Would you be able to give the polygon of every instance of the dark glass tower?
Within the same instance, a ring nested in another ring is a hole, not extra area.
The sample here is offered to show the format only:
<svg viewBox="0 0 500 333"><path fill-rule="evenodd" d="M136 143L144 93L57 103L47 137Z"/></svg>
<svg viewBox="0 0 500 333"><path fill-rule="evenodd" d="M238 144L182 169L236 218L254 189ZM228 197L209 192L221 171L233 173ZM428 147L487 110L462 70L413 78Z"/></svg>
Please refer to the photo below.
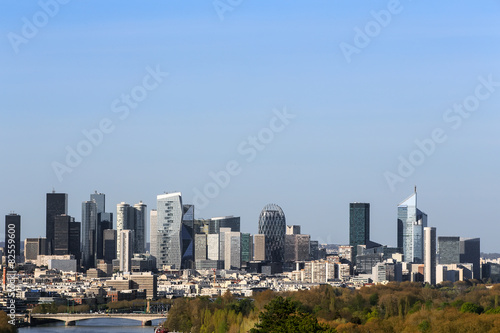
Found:
<svg viewBox="0 0 500 333"><path fill-rule="evenodd" d="M265 206L260 214L258 228L260 234L265 234L265 254L266 260L273 262L282 263L284 260L284 248L286 229L286 219L283 210L278 205L270 204Z"/></svg>
<svg viewBox="0 0 500 333"><path fill-rule="evenodd" d="M460 238L460 263L473 263L473 279L481 279L480 272L481 269L480 264L480 238Z"/></svg>
<svg viewBox="0 0 500 333"><path fill-rule="evenodd" d="M54 239L55 235L54 231L55 223L55 217L58 215L67 215L68 199L68 195L65 193L57 193L53 192L51 193L47 193L46 198L46 238L48 249L49 254L54 254Z"/></svg>
<svg viewBox="0 0 500 333"><path fill-rule="evenodd" d="M357 253L357 245L364 245L368 244L370 237L370 203L350 203L350 216L349 241L349 245L353 247L353 257L355 260Z"/></svg>
<svg viewBox="0 0 500 333"><path fill-rule="evenodd" d="M16 264L20 262L20 258L21 242L20 243L21 235L21 216L17 214L10 214L5 216L5 250L7 257L7 263L9 263L9 259L12 259L11 255L14 255Z"/></svg>
<svg viewBox="0 0 500 333"><path fill-rule="evenodd" d="M181 230L182 248L182 255L181 268L186 269L190 269L194 268L194 205L183 205L183 218Z"/></svg>

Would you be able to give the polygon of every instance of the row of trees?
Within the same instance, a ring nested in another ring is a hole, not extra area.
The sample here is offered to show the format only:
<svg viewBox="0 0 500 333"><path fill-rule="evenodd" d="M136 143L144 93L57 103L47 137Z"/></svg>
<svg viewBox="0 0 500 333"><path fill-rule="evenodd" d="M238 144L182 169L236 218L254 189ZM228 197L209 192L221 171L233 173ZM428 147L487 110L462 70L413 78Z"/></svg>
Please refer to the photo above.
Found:
<svg viewBox="0 0 500 333"><path fill-rule="evenodd" d="M462 282L441 284L437 287L423 286L418 283L403 282L367 287L356 290L337 288L326 285L304 291L280 293L266 291L249 298L236 299L228 292L214 300L204 297L189 299L176 299L164 326L172 331L200 333L245 332L261 333L270 332L500 332L500 285L489 288L485 286Z"/></svg>

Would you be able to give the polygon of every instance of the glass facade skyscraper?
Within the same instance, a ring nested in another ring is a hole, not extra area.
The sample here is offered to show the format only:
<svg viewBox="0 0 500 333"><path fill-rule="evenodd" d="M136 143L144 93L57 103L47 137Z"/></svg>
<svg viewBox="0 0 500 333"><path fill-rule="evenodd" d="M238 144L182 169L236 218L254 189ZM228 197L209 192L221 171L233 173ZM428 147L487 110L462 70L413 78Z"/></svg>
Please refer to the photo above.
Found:
<svg viewBox="0 0 500 333"><path fill-rule="evenodd" d="M283 263L284 261L284 251L286 228L286 219L283 210L278 205L270 204L265 206L260 215L258 227L259 234L265 234L265 257L267 261Z"/></svg>
<svg viewBox="0 0 500 333"><path fill-rule="evenodd" d="M48 249L48 254L53 254L54 249L53 245L55 236L54 231L55 216L60 215L67 214L68 200L68 195L65 193L57 193L53 192L51 193L47 193L46 198L46 238Z"/></svg>
<svg viewBox="0 0 500 333"><path fill-rule="evenodd" d="M12 249L12 245L14 245L14 250L15 262L17 263L21 262L20 258L21 248L21 216L13 213L5 216L5 243L4 245L7 253L8 249Z"/></svg>
<svg viewBox="0 0 500 333"><path fill-rule="evenodd" d="M370 238L370 203L350 203L349 227L349 245L353 247L353 254L355 259L356 254L356 250L358 245L366 245Z"/></svg>
<svg viewBox="0 0 500 333"><path fill-rule="evenodd" d="M417 208L417 194L415 189L415 193L398 205L398 233L403 232L398 237L402 236L404 262L423 263L423 250L424 242L423 238L424 234L423 232L425 227L427 227L427 215Z"/></svg>
<svg viewBox="0 0 500 333"><path fill-rule="evenodd" d="M93 201L84 201L82 204L82 244L83 266L88 269L88 268L95 267L95 262L97 250L97 206L96 202L92 200Z"/></svg>
<svg viewBox="0 0 500 333"><path fill-rule="evenodd" d="M157 196L157 214L156 229L151 231L151 237L157 237L156 252L151 254L157 258L157 267L161 268L165 265L170 266L174 269L181 269L182 255L182 249L181 230L183 218L183 213L182 196L180 192L164 194Z"/></svg>

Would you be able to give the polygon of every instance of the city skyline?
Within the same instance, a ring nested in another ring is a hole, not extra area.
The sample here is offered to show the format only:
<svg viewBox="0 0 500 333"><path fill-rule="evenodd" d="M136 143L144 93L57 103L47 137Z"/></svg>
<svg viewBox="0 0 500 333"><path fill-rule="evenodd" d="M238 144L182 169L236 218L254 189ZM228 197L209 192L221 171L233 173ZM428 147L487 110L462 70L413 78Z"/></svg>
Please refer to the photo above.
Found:
<svg viewBox="0 0 500 333"><path fill-rule="evenodd" d="M480 238L484 252L496 252L500 228L490 207L496 206L500 160L498 135L500 91L498 2L433 4L405 1L377 1L362 3L328 2L244 2L221 14L210 2L185 3L171 2L142 6L114 1L58 4L57 13L48 15L38 3L7 2L0 14L0 43L2 110L0 154L5 157L0 178L5 190L0 195L2 215L14 211L23 216L23 238L44 236L45 206L43 195L54 189L70 195L67 214L79 220L81 205L95 189L107 194L108 212L120 202L139 203L154 207L157 193L182 191L184 201L197 207L197 218L233 215L241 216L242 232L256 233L259 211L270 201L283 207L289 224L301 224L305 232L322 243L348 243L349 213L346 208L350 202L370 202L370 237L382 243L396 246L395 217L398 203L417 185L421 194L419 202L440 234Z"/></svg>

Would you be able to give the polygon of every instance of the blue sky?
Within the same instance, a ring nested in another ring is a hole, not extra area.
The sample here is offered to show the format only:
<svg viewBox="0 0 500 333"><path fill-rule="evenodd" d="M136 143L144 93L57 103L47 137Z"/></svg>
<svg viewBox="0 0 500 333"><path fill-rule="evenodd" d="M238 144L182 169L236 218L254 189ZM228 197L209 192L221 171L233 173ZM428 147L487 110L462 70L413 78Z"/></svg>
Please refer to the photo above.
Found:
<svg viewBox="0 0 500 333"><path fill-rule="evenodd" d="M195 188L201 191L213 181L209 174L223 171L229 161L236 161L240 168L196 216L204 218L234 214L242 218L242 231L256 233L259 211L270 202L282 206L289 224L298 224L320 242L348 243L348 202L371 202L371 239L389 245L396 245L396 208L418 185L420 209L429 215L429 225L437 227L438 236L481 237L483 251L499 251L497 213L500 156L499 123L500 87L496 87L455 129L443 118L448 109L474 95L481 78L500 82L500 27L498 2L445 1L433 4L415 1L367 1L354 4L343 1L243 1L219 17L212 1L125 2L121 1L69 1L57 4L57 12L45 21L41 2L2 1L0 16L0 106L2 213L16 212L22 215L22 238L45 236L45 194L53 189L69 194L69 214L81 220L81 204L95 189L107 195L107 211L116 212L116 203L145 201L149 209L156 207L156 194L181 190L185 204L195 202ZM60 182L53 168L54 162L65 164L67 148L76 149L86 138L82 132L97 128L104 118L110 120L113 127L71 173L64 173ZM141 86L149 68L169 73L122 121L111 104ZM278 109L295 115L249 162L237 147L250 147L248 138L265 132ZM442 129L446 138L407 176L398 175L399 157L407 158L418 149L414 141L430 139L435 129ZM378 25L378 29L348 62L339 45L355 45L357 31ZM373 12L388 11L392 5L398 9L384 26L376 22ZM40 24L33 36L22 35L25 23ZM403 179L391 188L385 178L388 171ZM13 47L12 34L25 38L25 42Z"/></svg>

